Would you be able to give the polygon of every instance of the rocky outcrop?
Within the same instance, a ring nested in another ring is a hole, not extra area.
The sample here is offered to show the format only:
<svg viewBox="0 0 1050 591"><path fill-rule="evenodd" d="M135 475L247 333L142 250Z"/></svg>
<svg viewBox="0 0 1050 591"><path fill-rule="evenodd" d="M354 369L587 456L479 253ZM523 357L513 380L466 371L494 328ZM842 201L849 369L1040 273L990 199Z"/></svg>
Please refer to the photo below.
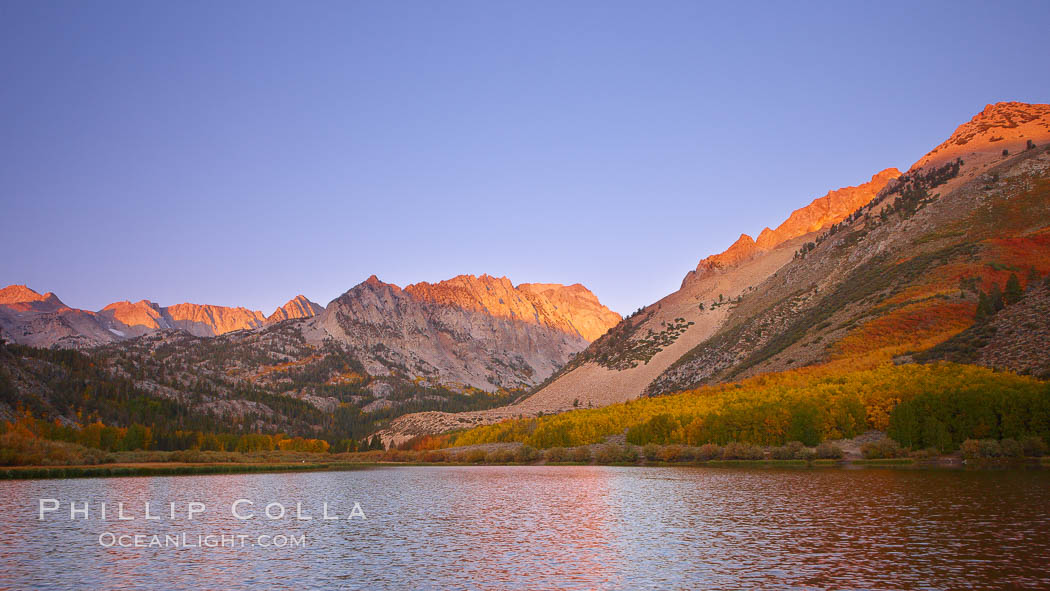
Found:
<svg viewBox="0 0 1050 591"><path fill-rule="evenodd" d="M695 271L698 275L710 270L723 268L736 265L752 258L757 254L769 249L759 247L755 240L747 234L743 234L726 250L719 254L708 256L699 263Z"/></svg>

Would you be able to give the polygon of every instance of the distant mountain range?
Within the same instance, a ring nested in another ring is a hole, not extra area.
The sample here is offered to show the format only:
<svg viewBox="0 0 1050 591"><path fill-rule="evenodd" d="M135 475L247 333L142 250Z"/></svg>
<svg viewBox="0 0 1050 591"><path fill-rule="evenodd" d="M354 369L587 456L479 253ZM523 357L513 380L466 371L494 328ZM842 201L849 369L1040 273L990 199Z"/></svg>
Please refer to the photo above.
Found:
<svg viewBox="0 0 1050 591"><path fill-rule="evenodd" d="M148 334L157 330L182 329L196 336L214 336L238 330L250 330L285 320L315 316L323 311L322 307L300 294L268 316L259 311L245 308L185 303L164 307L148 300L115 302L96 312L71 308L50 292L42 295L24 285L11 285L0 290L0 335L14 342L43 347L90 347Z"/></svg>
<svg viewBox="0 0 1050 591"><path fill-rule="evenodd" d="M459 405L482 407L504 400L496 396L459 400L456 395L474 392L506 395L536 386L621 319L582 285L522 284L515 286L505 277L462 275L440 283L416 283L402 289L372 276L323 307L299 295L269 315L243 308L188 304L161 306L149 301L114 303L96 312L70 308L51 292L43 295L24 286L10 286L0 291L0 336L13 343L38 347L83 350L114 379L131 379L131 387L148 397L158 397L187 405L189 413L209 413L258 424L258 428L287 429L298 420L281 412L272 395L305 402L313 408L296 410L297 415L334 411L341 405L369 413L397 414L397 408L445 408L454 397ZM42 413L71 417L77 409L58 403L67 387L54 381L64 370L8 359L6 369L20 395L0 403L0 418L11 415L15 407L42 403ZM300 424L299 431L310 434L317 424ZM351 420L367 424L369 419L355 417Z"/></svg>
<svg viewBox="0 0 1050 591"><path fill-rule="evenodd" d="M42 295L24 285L11 285L0 290L0 335L16 343L42 347L81 348L116 342L164 330L183 330L195 336L210 337L241 330L254 330L279 322L322 315L327 309L301 295L297 296L267 316L260 311L245 308L185 303L162 307L148 300L115 302L96 312L71 308L50 292ZM548 328L588 342L600 336L620 319L619 315L602 305L594 294L581 285L539 284L525 283L515 287L504 277L462 275L434 284L423 282L407 286L404 290L395 285L381 282L375 275L333 301L344 315L369 314L360 307L351 313L359 297L371 297L372 323L379 324L403 313L399 306L429 304L437 307L462 310Z"/></svg>

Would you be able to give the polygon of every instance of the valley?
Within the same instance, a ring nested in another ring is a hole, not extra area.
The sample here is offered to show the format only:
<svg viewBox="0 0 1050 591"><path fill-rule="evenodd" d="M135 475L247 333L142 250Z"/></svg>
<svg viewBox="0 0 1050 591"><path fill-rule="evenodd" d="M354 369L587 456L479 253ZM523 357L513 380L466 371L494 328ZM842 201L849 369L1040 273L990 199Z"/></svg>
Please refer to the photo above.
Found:
<svg viewBox="0 0 1050 591"><path fill-rule="evenodd" d="M511 442L542 448L593 445L624 435L631 444L691 445L741 443L775 446L798 440L812 447L823 441L890 430L894 409L929 395L957 398L985 367L994 370L987 388L1033 389L1033 409L1042 408L1049 368L1046 284L1050 267L1050 106L1001 103L989 106L905 172L889 167L856 186L833 190L791 213L777 228L742 236L724 252L703 258L683 279L678 290L622 319L582 285L512 283L505 277L463 275L434 284L392 285L371 277L322 307L300 295L268 316L245 308L118 302L95 312L69 308L54 295L15 285L0 291L0 327L9 343L2 357L3 417L11 422L28 412L75 431L87 424L150 428L157 450L191 447L230 451L247 433L281 433L342 452L381 447L456 446ZM949 437L920 436L918 441L948 453L981 434L1047 437L1038 422L1024 428L947 425ZM199 442L215 433L223 436L202 447ZM917 379L932 370L937 379Z"/></svg>

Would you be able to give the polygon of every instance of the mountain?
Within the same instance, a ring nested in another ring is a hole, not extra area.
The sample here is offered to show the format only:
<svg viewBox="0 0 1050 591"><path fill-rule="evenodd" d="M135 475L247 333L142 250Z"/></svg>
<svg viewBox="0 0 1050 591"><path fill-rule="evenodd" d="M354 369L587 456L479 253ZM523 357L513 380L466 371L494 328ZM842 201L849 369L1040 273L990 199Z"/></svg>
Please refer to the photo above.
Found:
<svg viewBox="0 0 1050 591"><path fill-rule="evenodd" d="M764 228L757 242L745 233L724 252L704 258L684 278L680 289L628 318L581 354L552 382L521 404L522 411L566 409L578 404L599 406L635 398L644 392L648 384L690 349L715 333L728 316L732 301L749 292L793 258L795 252L804 241L845 218L857 208L869 202L892 180L901 174L893 168L876 173L867 183L832 191L795 211L775 230Z"/></svg>
<svg viewBox="0 0 1050 591"><path fill-rule="evenodd" d="M557 413L579 407L599 406L801 368L860 368L921 361L923 352L942 344L949 352L962 350L970 361L1019 371L1047 365L1046 330L1035 305L1038 283L1050 270L1050 105L991 104L903 174L892 167L874 175L869 183L831 192L790 215L776 230L764 229L757 241L745 234L723 253L704 258L685 278L679 290L633 314L596 341L528 397L508 407L458 415L430 413L400 417L383 434L388 441L399 441L415 435L493 422L517 416ZM995 289L1002 290L1012 274L1028 294L1001 318L1020 317L997 331L986 321L974 330L978 303Z"/></svg>
<svg viewBox="0 0 1050 591"><path fill-rule="evenodd" d="M1002 159L1004 150L1009 154L1016 154L1026 150L1030 142L1043 142L1050 134L1050 105L1013 102L1001 102L988 105L968 122L960 125L950 137L914 164L912 170L945 164L958 158L965 160L972 167L985 167Z"/></svg>
<svg viewBox="0 0 1050 591"><path fill-rule="evenodd" d="M35 349L21 349L0 366L0 376L18 384L6 408L0 403L0 416L10 416L16 405L34 408L37 415L68 419L87 410L79 399L70 400L66 392L83 390L87 380L95 390L109 388L119 400L134 396L146 408L159 403L177 416L182 428L201 425L245 431L284 431L313 436L360 437L375 430L386 419L419 409L471 410L506 404L512 397L544 380L621 319L581 285L525 284L516 287L505 277L463 275L445 281L397 287L372 276L322 308L300 295L267 317L247 309L186 304L164 307L149 301L114 303L95 313L71 309L23 287L1 291L0 319L6 319L3 332L16 343L85 349L86 359ZM45 316L59 323L81 316L90 324L74 336L72 328L57 339L54 326L34 326ZM91 400L113 406L93 410L103 421L126 420L128 411L106 397ZM71 384L63 380L89 372Z"/></svg>
<svg viewBox="0 0 1050 591"><path fill-rule="evenodd" d="M760 232L757 241L747 234L743 234L727 250L701 260L696 269L689 272L683 280L683 290L687 284L712 272L736 266L791 240L825 229L844 219L855 210L871 201L890 181L899 177L901 173L895 168L888 168L874 175L869 182L853 187L847 187L831 191L802 208L796 210L774 230L767 227Z"/></svg>
<svg viewBox="0 0 1050 591"><path fill-rule="evenodd" d="M116 336L100 324L93 313L68 307L51 291L43 295L23 285L12 285L0 290L0 337L32 346L46 347L56 345L71 347L88 346L113 340Z"/></svg>
<svg viewBox="0 0 1050 591"><path fill-rule="evenodd" d="M330 339L345 346L363 364L370 375L384 375L393 372L454 387L464 386L487 390L529 387L542 381L594 338L621 320L618 314L601 305L593 294L581 286L542 285L528 284L516 287L505 277L463 275L434 284L423 282L401 288L372 277L332 301L322 314L302 326L306 341L319 344Z"/></svg>
<svg viewBox="0 0 1050 591"><path fill-rule="evenodd" d="M254 329L264 325L266 320L261 312L240 307L229 307L183 303L168 307L166 311L175 326L197 336L211 336L228 333L237 330Z"/></svg>
<svg viewBox="0 0 1050 591"><path fill-rule="evenodd" d="M76 416L156 425L162 407L166 429L219 428L235 431L281 431L334 439L379 433L388 444L421 435L508 421L502 435L518 441L553 413L650 398L608 410L620 422L560 424L542 433L545 444L566 445L624 432L622 418L661 407L674 412L683 391L732 399L733 392L746 390L768 413L732 415L746 421L759 415L779 424L794 412L767 403L785 382L810 397L806 413L846 413L850 428L885 429L899 390L922 376L951 385L953 375L992 379L987 368L1050 375L1050 291L1050 106L1001 103L988 107L903 173L889 167L861 185L832 191L789 215L777 228L742 236L723 253L703 257L674 292L622 320L580 285L520 284L482 274L401 287L370 277L322 309L294 299L283 311L304 316L285 320L244 309L119 303L96 313L69 308L54 296L16 285L0 291L0 331L16 343L82 349L87 353L12 347L0 356L1 416L20 406L70 422ZM814 406L822 389L877 380L882 384L870 399L842 398L843 409ZM704 430L703 419L676 415L680 427ZM715 405L704 416L731 428ZM945 360L967 366L930 366ZM823 435L847 432L831 425Z"/></svg>
<svg viewBox="0 0 1050 591"><path fill-rule="evenodd" d="M261 312L244 308L184 303L163 307L148 300L115 302L96 312L69 308L50 292L42 296L26 286L11 285L0 291L0 334L16 343L46 347L75 348L91 347L136 337L159 330L180 329L197 336L208 337L239 330L249 330L290 319L305 318L318 314L323 308L299 294L268 317Z"/></svg>
<svg viewBox="0 0 1050 591"><path fill-rule="evenodd" d="M581 284L572 285L525 283L518 286L518 290L546 298L576 331L588 342L596 340L621 320L621 316L602 305L596 296Z"/></svg>
<svg viewBox="0 0 1050 591"><path fill-rule="evenodd" d="M321 313L325 308L311 301L303 295L298 295L283 306L278 308L269 316L265 319L267 323L281 322L287 320L312 317Z"/></svg>
<svg viewBox="0 0 1050 591"><path fill-rule="evenodd" d="M0 290L0 305L8 306L23 312L34 311L54 311L67 307L52 292L42 295L24 285L11 285Z"/></svg>

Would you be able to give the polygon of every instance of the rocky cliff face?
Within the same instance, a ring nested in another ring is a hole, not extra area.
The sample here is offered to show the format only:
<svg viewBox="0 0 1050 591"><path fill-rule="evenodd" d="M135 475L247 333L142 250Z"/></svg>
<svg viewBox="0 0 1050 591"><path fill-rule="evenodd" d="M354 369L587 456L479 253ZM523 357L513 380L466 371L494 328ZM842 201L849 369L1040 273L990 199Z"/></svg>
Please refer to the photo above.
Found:
<svg viewBox="0 0 1050 591"><path fill-rule="evenodd" d="M618 321L620 317L600 304L586 288L555 285L525 288L513 286L507 278L465 275L434 284L420 283L401 288L381 281L374 276L332 301L324 312L304 325L303 333L308 342L323 343L329 338L343 345L362 362L370 375L398 374L458 389L464 385L485 390L521 388L540 382L589 343L586 335L603 332Z"/></svg>
<svg viewBox="0 0 1050 591"><path fill-rule="evenodd" d="M142 300L135 303L127 301L116 302L105 307L97 313L98 318L104 323L108 324L113 331L117 331L118 336L133 337L159 330L175 328L170 319L163 308L148 300Z"/></svg>
<svg viewBox="0 0 1050 591"><path fill-rule="evenodd" d="M230 307L184 303L167 307L166 311L175 326L197 336L213 336L238 330L253 329L263 326L266 320L261 312L240 307Z"/></svg>
<svg viewBox="0 0 1050 591"><path fill-rule="evenodd" d="M564 317L569 324L587 341L594 341L622 320L620 315L602 305L596 296L580 283L567 286L556 284L533 284L525 283L518 286L518 290L546 298L555 307L555 312Z"/></svg>

